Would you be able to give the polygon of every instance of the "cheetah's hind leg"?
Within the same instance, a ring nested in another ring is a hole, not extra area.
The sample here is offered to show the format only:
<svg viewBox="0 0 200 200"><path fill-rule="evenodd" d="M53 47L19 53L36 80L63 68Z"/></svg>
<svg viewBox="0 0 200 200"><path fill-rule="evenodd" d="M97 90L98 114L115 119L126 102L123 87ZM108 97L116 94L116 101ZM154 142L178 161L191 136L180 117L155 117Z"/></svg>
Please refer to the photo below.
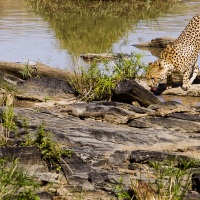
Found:
<svg viewBox="0 0 200 200"><path fill-rule="evenodd" d="M196 78L199 70L197 62L197 60L196 60L193 66L187 70L185 72L183 76L183 82L182 89L186 91L188 90L193 82Z"/></svg>

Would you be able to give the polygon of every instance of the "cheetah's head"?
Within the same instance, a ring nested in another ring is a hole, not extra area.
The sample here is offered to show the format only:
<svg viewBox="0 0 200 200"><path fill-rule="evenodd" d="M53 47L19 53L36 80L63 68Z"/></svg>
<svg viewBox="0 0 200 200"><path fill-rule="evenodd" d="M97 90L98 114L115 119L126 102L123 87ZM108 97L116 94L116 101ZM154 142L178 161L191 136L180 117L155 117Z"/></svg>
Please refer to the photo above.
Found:
<svg viewBox="0 0 200 200"><path fill-rule="evenodd" d="M160 82L166 78L168 73L167 74L168 69L167 64L164 60L158 59L158 60L152 63L149 63L149 65L146 75L147 80L147 84L150 88L151 86L151 91L156 91L157 88Z"/></svg>

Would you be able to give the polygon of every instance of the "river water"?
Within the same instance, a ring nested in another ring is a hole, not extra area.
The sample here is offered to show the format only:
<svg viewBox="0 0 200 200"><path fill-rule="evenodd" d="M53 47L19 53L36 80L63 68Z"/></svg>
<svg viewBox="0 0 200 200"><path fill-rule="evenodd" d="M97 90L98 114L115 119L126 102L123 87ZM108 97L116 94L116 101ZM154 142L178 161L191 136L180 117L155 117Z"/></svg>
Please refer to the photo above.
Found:
<svg viewBox="0 0 200 200"><path fill-rule="evenodd" d="M64 45L59 40L51 25L40 16L34 13L31 9L26 6L22 0L0 0L0 60L5 61L21 61L29 59L36 61L40 61L51 66L65 69L73 63L73 47ZM200 12L200 0L193 0L191 1L187 1L181 4L177 9L165 14L164 16L157 18L153 21L140 20L137 24L133 24L131 29L119 38L115 39L109 48L103 50L112 51L118 53L123 53L140 52L144 54L144 62L154 61L157 58L147 51L137 49L133 45L142 42L149 41L154 38L162 36L166 36L177 37L194 15ZM90 42L94 41L88 41L86 46L90 46ZM98 49L102 48L96 43ZM81 47L77 45L77 49ZM86 47L83 51L87 51ZM80 52L83 53L90 53L88 52ZM72 30L76 32L76 29Z"/></svg>
<svg viewBox="0 0 200 200"><path fill-rule="evenodd" d="M170 10L164 14L153 20L140 20L135 23L127 22L129 28L123 27L122 25L125 21L121 23L122 28L115 31L120 33L115 38L107 37L103 34L102 38L106 45L103 44L103 42L99 43L95 40L98 38L95 32L92 36L92 31L99 31L94 29L87 30L84 26L79 28L69 24L70 34L66 30L68 28L64 27L56 31L55 27L53 23L49 23L39 15L34 13L31 9L26 6L23 0L0 0L0 60L5 61L21 62L24 60L28 60L39 61L47 65L58 68L69 69L77 59L73 59L81 53L90 53L111 51L115 53L124 53L139 52L144 55L143 60L145 62L150 62L156 60L156 57L152 55L150 51L141 50L133 46L133 44L149 41L154 38L164 36L178 37L187 24L194 15L200 12L200 0L195 0L185 1L175 8ZM114 23L109 23L109 29L114 29ZM88 38L83 38L84 33L89 34ZM60 34L64 29L66 32L61 37ZM119 29L120 23L116 25ZM78 60L83 64L85 62ZM121 29L125 29L124 33ZM198 63L200 67L200 59ZM78 24L83 24L82 22ZM102 27L106 25L103 24Z"/></svg>

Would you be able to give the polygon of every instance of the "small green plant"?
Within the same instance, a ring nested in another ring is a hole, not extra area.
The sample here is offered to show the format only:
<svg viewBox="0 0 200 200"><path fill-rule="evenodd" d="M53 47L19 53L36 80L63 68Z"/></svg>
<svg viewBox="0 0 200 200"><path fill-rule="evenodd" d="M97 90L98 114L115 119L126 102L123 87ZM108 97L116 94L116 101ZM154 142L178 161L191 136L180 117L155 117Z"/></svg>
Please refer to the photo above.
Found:
<svg viewBox="0 0 200 200"><path fill-rule="evenodd" d="M71 157L73 153L70 149L63 150L60 144L52 140L52 134L50 131L46 131L44 127L44 124L41 124L36 134L36 139L34 140L34 144L36 144L39 148L44 159L46 161L49 163L50 167L55 166L57 171L60 171L61 167L59 164L59 163L62 158L60 157L64 156ZM68 166L66 163L65 164Z"/></svg>
<svg viewBox="0 0 200 200"><path fill-rule="evenodd" d="M146 67L141 61L141 54L132 53L129 58L121 58L111 63L106 60L102 60L103 66L99 66L96 61L92 63L89 67L78 67L74 69L74 73L70 77L70 82L79 94L82 99L86 101L101 100L109 100L112 95L112 91L118 82L124 78L133 79L139 78L144 71L145 71Z"/></svg>
<svg viewBox="0 0 200 200"><path fill-rule="evenodd" d="M143 56L143 54L132 52L130 57L126 58L127 57L123 58L123 57L119 59L119 60L115 62L114 66L114 70L113 71L116 79L118 80L126 78L137 79L135 78L140 78L140 77L147 69L147 67L141 60Z"/></svg>
<svg viewBox="0 0 200 200"><path fill-rule="evenodd" d="M22 126L24 130L25 135L26 134L29 134L29 129L28 131L29 124L27 120L27 118L23 118L22 121Z"/></svg>
<svg viewBox="0 0 200 200"><path fill-rule="evenodd" d="M32 198L29 199L32 200L39 200L39 198L34 192L37 187L38 186L36 182L23 171L19 169L18 168L18 159L13 159L15 160L10 161L7 159L0 158L0 199L3 200L18 199L16 200L24 199L20 197L28 197L27 194L30 194ZM25 198L28 199L30 198Z"/></svg>
<svg viewBox="0 0 200 200"><path fill-rule="evenodd" d="M114 192L119 199L124 199L131 200L132 199L126 190L124 189L123 184L123 179L121 176L119 182L116 186L115 184L114 191Z"/></svg>
<svg viewBox="0 0 200 200"><path fill-rule="evenodd" d="M23 79L33 78L32 77L32 69L31 68L28 64L24 64L24 68L23 71L20 72L23 77Z"/></svg>
<svg viewBox="0 0 200 200"><path fill-rule="evenodd" d="M15 86L7 82L1 77L0 78L0 82L1 88L5 89L8 93L12 93L15 92L16 88Z"/></svg>
<svg viewBox="0 0 200 200"><path fill-rule="evenodd" d="M51 100L51 98L47 96L46 95L44 99L45 103L50 100Z"/></svg>
<svg viewBox="0 0 200 200"><path fill-rule="evenodd" d="M167 160L163 162L158 162L158 161L150 163L151 167L155 170L156 178L154 184L153 184L158 196L163 197L163 199L182 200L185 194L188 190L190 185L191 171L191 167L194 166L196 161L192 159L193 160L189 160L181 159L179 160ZM175 166L177 162L178 162L178 166Z"/></svg>
<svg viewBox="0 0 200 200"><path fill-rule="evenodd" d="M10 134L12 131L16 133L17 129L16 125L14 121L14 110L13 106L7 106L4 112L3 113L3 119L1 135L1 143L6 144L8 141Z"/></svg>
<svg viewBox="0 0 200 200"><path fill-rule="evenodd" d="M26 80L27 79L35 77L33 78L39 78L40 76L37 71L37 67L35 66L31 67L33 66L31 66L27 63L25 64L24 65L23 71L20 71L21 74L23 78L24 79Z"/></svg>
<svg viewBox="0 0 200 200"><path fill-rule="evenodd" d="M125 190L122 184L122 180L115 188L114 191L116 195L117 195L119 199L124 199L131 200L136 198L138 200L147 200L151 199L164 200L183 200L186 193L189 190L191 177L192 173L191 168L197 165L197 161L193 159L189 160L188 159L170 160L166 160L160 163L159 161L151 162L149 164L153 170L154 180L147 182L136 180L130 180L130 189L133 191L134 195L132 196Z"/></svg>

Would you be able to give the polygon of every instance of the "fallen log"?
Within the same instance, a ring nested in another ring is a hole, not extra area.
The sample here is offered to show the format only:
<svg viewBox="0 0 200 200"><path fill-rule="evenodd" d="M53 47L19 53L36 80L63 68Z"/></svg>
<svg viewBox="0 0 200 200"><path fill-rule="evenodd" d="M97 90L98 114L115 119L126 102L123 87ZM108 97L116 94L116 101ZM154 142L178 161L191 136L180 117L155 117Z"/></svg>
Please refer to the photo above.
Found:
<svg viewBox="0 0 200 200"><path fill-rule="evenodd" d="M119 53L103 53L99 54L93 53L84 53L86 54L81 54L80 57L86 60L91 60L95 59L99 60L106 59L112 60L113 59L118 59L123 57L127 57L131 55Z"/></svg>
<svg viewBox="0 0 200 200"><path fill-rule="evenodd" d="M68 75L71 73L65 70L60 69L47 66L41 63L37 63L34 66L30 65L30 69L36 70L38 75L48 77L57 78L62 80L66 80L67 75ZM16 77L23 79L23 72L27 64L14 62L5 62L1 61L0 64L0 68L1 72L6 74L10 74Z"/></svg>
<svg viewBox="0 0 200 200"><path fill-rule="evenodd" d="M125 79L118 83L118 84L114 90L113 91L112 101L122 102L131 104L135 102L135 101L139 103L140 106L148 107L149 105L154 104L160 103L160 102L156 96L154 94L147 90L136 82L135 80L131 80Z"/></svg>

